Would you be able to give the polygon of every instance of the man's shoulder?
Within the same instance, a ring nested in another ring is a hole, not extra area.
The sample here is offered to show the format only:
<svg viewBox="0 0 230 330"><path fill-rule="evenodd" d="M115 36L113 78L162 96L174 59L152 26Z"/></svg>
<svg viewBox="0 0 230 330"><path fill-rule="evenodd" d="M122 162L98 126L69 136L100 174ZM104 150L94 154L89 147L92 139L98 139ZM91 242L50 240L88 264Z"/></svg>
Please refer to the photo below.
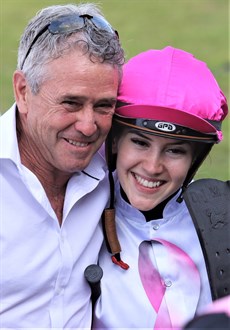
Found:
<svg viewBox="0 0 230 330"><path fill-rule="evenodd" d="M0 158L12 159L15 155L17 152L17 146L16 125L16 108L15 103L10 109L0 116Z"/></svg>
<svg viewBox="0 0 230 330"><path fill-rule="evenodd" d="M14 123L16 119L15 116L16 110L16 106L17 105L13 104L10 109L9 109L5 112L4 113L0 113L0 117L0 125L4 125L3 124L1 124L2 123L4 122L5 125L6 122L13 123Z"/></svg>

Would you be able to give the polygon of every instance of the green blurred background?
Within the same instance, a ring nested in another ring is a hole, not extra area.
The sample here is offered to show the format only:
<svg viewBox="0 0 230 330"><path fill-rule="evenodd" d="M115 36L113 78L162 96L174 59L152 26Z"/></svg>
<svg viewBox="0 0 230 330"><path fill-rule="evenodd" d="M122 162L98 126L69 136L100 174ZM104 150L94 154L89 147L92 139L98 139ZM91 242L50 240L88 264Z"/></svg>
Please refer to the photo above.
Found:
<svg viewBox="0 0 230 330"><path fill-rule="evenodd" d="M194 54L198 58L206 62L214 74L220 86L229 100L230 99L229 80L230 65L229 60L229 0L103 0L99 1L90 1L97 3L114 28L118 30L122 44L125 50L127 59L142 51L152 48L160 49L168 45L183 49ZM40 9L49 5L70 3L75 1L55 0L0 0L0 113L6 111L11 105L13 101L12 82L12 75L16 65L17 49L20 36L29 20ZM224 134L224 141L214 147L210 155L197 173L197 178L204 177L213 177L223 180L228 180L230 175L230 160L229 151L230 139L229 128L230 120L229 115L223 126Z"/></svg>

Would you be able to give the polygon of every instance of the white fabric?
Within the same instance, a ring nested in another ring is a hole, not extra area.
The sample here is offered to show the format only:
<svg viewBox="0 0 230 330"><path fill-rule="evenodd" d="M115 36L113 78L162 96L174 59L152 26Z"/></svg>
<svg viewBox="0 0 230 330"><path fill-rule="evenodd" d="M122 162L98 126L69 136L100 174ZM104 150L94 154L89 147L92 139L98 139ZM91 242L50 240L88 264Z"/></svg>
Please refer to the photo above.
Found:
<svg viewBox="0 0 230 330"><path fill-rule="evenodd" d="M34 328L81 329L91 328L91 316L90 289L84 278L84 270L90 264L96 263L103 237L101 227L98 223L102 212L107 202L109 194L105 162L99 154L95 155L91 163L84 171L94 177L93 178L83 173L77 173L70 179L67 187L63 215L63 223L61 227L42 186L34 174L21 165L15 130L15 105L0 118L0 242L0 329Z"/></svg>
<svg viewBox="0 0 230 330"><path fill-rule="evenodd" d="M116 219L118 236L120 241L122 250L121 257L124 262L129 264L130 268L126 271L111 262L110 255L107 251L104 245L100 255L100 265L103 270L103 277L101 283L101 288L102 294L97 303L95 311L95 317L94 328L121 329L154 329L154 325L156 320L156 314L144 290L138 271L138 248L141 242L145 240L153 240L152 245L153 253L161 276L164 280L166 288L165 299L172 325L174 329L178 327L194 317L194 315L206 305L211 302L211 294L203 256L198 238L193 224L185 203L178 204L175 196L166 206L163 213L163 219L146 222L143 214L124 201L120 195L118 184L116 190ZM163 240L175 245L190 257L198 270L196 275L191 275L182 268L178 266L180 262L174 262L165 246L161 244L157 244L156 240Z"/></svg>

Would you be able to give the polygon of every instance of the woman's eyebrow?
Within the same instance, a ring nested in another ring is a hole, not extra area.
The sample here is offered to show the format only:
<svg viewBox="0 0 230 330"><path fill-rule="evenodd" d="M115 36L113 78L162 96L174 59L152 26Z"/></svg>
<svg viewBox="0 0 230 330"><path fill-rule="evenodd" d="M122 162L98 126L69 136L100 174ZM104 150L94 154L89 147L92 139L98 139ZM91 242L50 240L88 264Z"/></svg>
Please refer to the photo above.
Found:
<svg viewBox="0 0 230 330"><path fill-rule="evenodd" d="M147 134L145 134L139 131L134 129L130 129L129 132L129 133L137 135L148 140L152 140L149 138L148 138ZM149 135L151 135L150 133Z"/></svg>
<svg viewBox="0 0 230 330"><path fill-rule="evenodd" d="M129 133L137 135L141 137L142 138L146 139L150 141L152 141L152 139L147 136L155 136L154 134L142 133L141 131L133 129L131 129L130 128ZM172 139L168 138L164 138L167 139L168 145L179 145L177 146L184 145L189 145L191 144L187 141Z"/></svg>
<svg viewBox="0 0 230 330"><path fill-rule="evenodd" d="M176 140L172 142L170 142L170 144L177 145L190 145L190 143L186 141L182 141Z"/></svg>

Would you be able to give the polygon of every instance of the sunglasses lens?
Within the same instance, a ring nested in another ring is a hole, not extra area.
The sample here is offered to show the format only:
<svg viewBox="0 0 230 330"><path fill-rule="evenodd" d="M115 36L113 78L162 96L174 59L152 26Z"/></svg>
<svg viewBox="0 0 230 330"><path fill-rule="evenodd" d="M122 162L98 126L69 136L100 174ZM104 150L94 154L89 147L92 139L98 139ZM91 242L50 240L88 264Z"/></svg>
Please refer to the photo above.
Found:
<svg viewBox="0 0 230 330"><path fill-rule="evenodd" d="M115 32L110 24L101 18L99 17L93 17L91 20L98 30L103 30L107 31L111 33L114 33Z"/></svg>
<svg viewBox="0 0 230 330"><path fill-rule="evenodd" d="M91 21L97 30L102 30L107 31L111 33L115 32L109 23L104 20L103 18L97 17L93 17L89 15L85 14L86 15L71 15L60 17L60 18L56 20L51 22L48 28L49 32L53 34L59 34L73 32L80 29L84 28L86 24L86 19Z"/></svg>
<svg viewBox="0 0 230 330"><path fill-rule="evenodd" d="M59 34L71 32L79 29L83 28L85 24L84 19L83 17L73 15L71 16L65 16L60 18L56 20L51 22L48 28L50 33L55 34Z"/></svg>

